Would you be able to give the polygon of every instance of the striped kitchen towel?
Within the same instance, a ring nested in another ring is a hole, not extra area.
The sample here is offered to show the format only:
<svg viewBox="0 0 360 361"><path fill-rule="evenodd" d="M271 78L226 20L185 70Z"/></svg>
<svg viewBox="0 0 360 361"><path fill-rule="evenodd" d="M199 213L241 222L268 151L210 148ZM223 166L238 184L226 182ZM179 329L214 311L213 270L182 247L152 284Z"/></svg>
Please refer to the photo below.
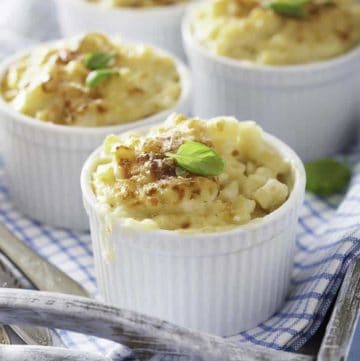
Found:
<svg viewBox="0 0 360 361"><path fill-rule="evenodd" d="M322 198L307 194L301 214L296 242L296 252L291 289L283 308L271 318L254 329L242 333L231 338L239 342L247 342L272 348L297 351L317 330L336 295L349 263L360 255L360 152L356 152L347 159L353 167L352 181L346 194L338 194L328 198ZM51 228L26 218L14 209L7 193L3 177L3 168L0 162L0 219L19 237L34 249L66 272L86 287L97 297L89 234ZM106 352L114 345L110 342L69 332L62 332L63 340L69 347L85 349L89 351Z"/></svg>
<svg viewBox="0 0 360 361"><path fill-rule="evenodd" d="M353 177L347 193L324 198L307 194L302 210L296 242L296 256L294 265L291 289L283 308L271 318L254 329L242 333L232 338L239 342L247 342L272 348L297 351L317 330L336 295L349 263L360 255L360 149L346 158L353 167ZM3 168L0 161L0 219L20 238L38 252L82 284L97 297L90 240L89 234L51 228L22 216L13 206L8 196L3 177ZM0 10L11 18L11 23L4 18L0 23L1 34L0 39L0 58L6 55L40 40L59 37L52 1L32 0L13 0L0 3ZM61 332L64 341L70 348L78 348L96 352L104 352L113 347L113 343L92 337L66 332ZM25 14L35 14L42 26L36 27L32 17ZM15 16L16 10L21 15Z"/></svg>

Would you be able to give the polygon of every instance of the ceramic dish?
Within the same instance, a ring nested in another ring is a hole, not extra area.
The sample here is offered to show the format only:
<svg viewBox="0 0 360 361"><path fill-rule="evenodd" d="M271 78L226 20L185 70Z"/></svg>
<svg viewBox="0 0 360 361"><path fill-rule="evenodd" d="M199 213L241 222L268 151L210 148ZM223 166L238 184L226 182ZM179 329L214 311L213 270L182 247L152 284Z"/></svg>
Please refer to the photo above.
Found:
<svg viewBox="0 0 360 361"><path fill-rule="evenodd" d="M60 23L63 35L70 36L89 31L98 31L121 35L125 39L139 41L152 44L169 51L184 59L185 55L182 47L181 32L181 21L188 4L187 2L174 4L166 6L161 6L146 8L126 8L122 7L110 8L106 8L98 4L90 3L83 0L57 0L56 2L58 7Z"/></svg>
<svg viewBox="0 0 360 361"><path fill-rule="evenodd" d="M92 173L102 148L97 149L87 160L82 171L81 183L85 207L89 216L90 222L98 286L106 301L119 307L133 310L178 324L190 328L224 336L229 336L253 327L273 314L283 303L289 287L293 260L294 242L299 210L303 202L305 183L304 168L299 158L289 147L273 136L265 134L265 142L272 146L290 165L293 183L289 197L279 208L268 215L255 221L228 231L205 233L184 233L166 230L144 230L125 226L115 220L111 231L104 226L103 216L99 210L93 189L90 185ZM111 257L107 257L108 252L111 248Z"/></svg>
<svg viewBox="0 0 360 361"><path fill-rule="evenodd" d="M174 111L187 111L189 103L191 83L188 71L181 61L174 58L181 80L182 91L178 102L173 108L134 122L113 126L91 127L75 127L49 123L21 114L14 109L0 97L0 128L1 138L4 142L1 147L3 158L5 162L5 174L10 195L16 207L26 215L34 219L54 226L70 228L80 230L88 229L88 221L83 208L79 179L82 166L86 158L93 149L98 146L106 135L132 129L141 126L155 124ZM22 53L5 60L0 67L0 77L2 78L10 65L27 53Z"/></svg>
<svg viewBox="0 0 360 361"><path fill-rule="evenodd" d="M184 45L193 75L194 93L193 112L203 117L210 117L216 114L230 114L243 119L255 119L268 131L282 139L297 151L303 160L310 160L338 152L354 140L357 117L357 78L353 76L360 70L360 46L334 59L311 64L280 66L258 65L212 54L194 38L191 29L193 15L198 5L194 5L184 19L182 29Z"/></svg>

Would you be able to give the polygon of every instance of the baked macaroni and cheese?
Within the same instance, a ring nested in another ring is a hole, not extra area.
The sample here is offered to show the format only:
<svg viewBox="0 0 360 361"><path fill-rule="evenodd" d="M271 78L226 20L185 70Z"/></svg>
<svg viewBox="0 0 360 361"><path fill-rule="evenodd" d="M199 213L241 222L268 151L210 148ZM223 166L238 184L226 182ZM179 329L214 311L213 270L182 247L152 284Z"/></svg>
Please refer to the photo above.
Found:
<svg viewBox="0 0 360 361"><path fill-rule="evenodd" d="M347 52L359 44L360 40L360 6L353 0L271 0L267 1L249 0L211 0L200 5L196 11L192 20L192 29L194 37L214 54L263 65L275 65L302 64L334 58Z"/></svg>
<svg viewBox="0 0 360 361"><path fill-rule="evenodd" d="M116 44L103 34L91 33L78 38L62 42L52 46L39 48L10 66L2 80L2 96L14 109L26 115L45 121L63 125L92 127L120 124L139 120L175 106L181 95L181 81L176 64L171 58L143 45Z"/></svg>
<svg viewBox="0 0 360 361"><path fill-rule="evenodd" d="M235 118L223 117L206 120L195 118L188 118L183 115L172 115L163 124L152 129L147 134L127 133L119 136L111 135L105 141L100 154L93 166L91 183L101 214L111 214L112 219L117 219L132 227L155 229L210 232L225 230L244 224L271 213L287 200L292 184L290 166L265 140L261 128L251 121L239 122Z"/></svg>
<svg viewBox="0 0 360 361"><path fill-rule="evenodd" d="M190 0L84 0L90 3L94 3L103 5L107 7L134 7L138 8L145 7L166 6L174 4L181 3L189 1Z"/></svg>

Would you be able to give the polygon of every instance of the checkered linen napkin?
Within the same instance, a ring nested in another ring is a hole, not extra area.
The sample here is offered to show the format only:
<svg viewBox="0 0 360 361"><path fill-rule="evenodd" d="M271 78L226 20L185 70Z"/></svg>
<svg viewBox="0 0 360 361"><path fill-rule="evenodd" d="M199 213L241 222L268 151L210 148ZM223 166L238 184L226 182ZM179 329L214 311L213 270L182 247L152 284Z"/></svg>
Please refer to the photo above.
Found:
<svg viewBox="0 0 360 361"><path fill-rule="evenodd" d="M240 334L232 339L239 342L248 342L273 348L297 351L317 330L334 298L344 276L349 262L360 255L360 149L347 158L354 168L352 183L346 196L338 195L326 199L307 195L301 213L299 230L296 242L297 251L294 266L291 291L283 308L270 319L254 329ZM6 224L10 230L39 253L86 287L93 295L97 297L89 233L81 234L70 231L51 228L26 218L14 209L8 197L3 178L3 168L0 160L0 220ZM7 15L0 19L0 58L40 40L51 39L59 36L53 2L38 0L0 0L1 13ZM103 353L111 349L114 344L108 341L68 332L61 332L61 336L68 347ZM36 26L30 13L37 16Z"/></svg>
<svg viewBox="0 0 360 361"><path fill-rule="evenodd" d="M348 157L348 161L353 167L353 178L347 194L323 198L307 195L302 209L296 245L297 249L294 266L291 290L282 309L271 318L254 329L242 333L232 339L239 342L248 342L276 349L296 351L313 335L321 323L338 290L350 261L360 256L360 150ZM4 184L2 164L0 162L0 220L6 224L10 230L39 253L82 284L97 297L89 233L81 234L70 231L51 228L26 218L13 208ZM60 333L68 347L103 353L113 348L113 343L93 337L66 332Z"/></svg>

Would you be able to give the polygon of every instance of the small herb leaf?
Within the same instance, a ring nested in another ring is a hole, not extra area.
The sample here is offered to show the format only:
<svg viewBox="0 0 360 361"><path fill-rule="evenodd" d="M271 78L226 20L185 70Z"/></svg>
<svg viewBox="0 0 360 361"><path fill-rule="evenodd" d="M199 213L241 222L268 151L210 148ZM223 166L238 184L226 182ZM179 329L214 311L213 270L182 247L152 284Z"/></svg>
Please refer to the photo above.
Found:
<svg viewBox="0 0 360 361"><path fill-rule="evenodd" d="M334 193L342 191L347 185L351 177L351 169L347 165L332 159L326 158L310 162L305 165L306 174L307 178L307 182L306 189L311 192L318 195L323 196L328 196Z"/></svg>
<svg viewBox="0 0 360 361"><path fill-rule="evenodd" d="M166 153L166 157L167 156L176 160L178 166L191 173L204 176L214 176L218 175L222 173L224 169L224 162L222 158L212 149L205 145L201 143L193 141L187 141L179 147L176 153Z"/></svg>
<svg viewBox="0 0 360 361"><path fill-rule="evenodd" d="M270 2L265 4L264 7L269 8L273 10L280 15L282 15L292 17L303 17L307 15L307 10L306 5L308 5L310 1L311 0L274 0Z"/></svg>
<svg viewBox="0 0 360 361"><path fill-rule="evenodd" d="M96 70L106 68L112 63L115 58L115 54L100 52L94 52L92 53L87 53L84 58L84 65L90 70Z"/></svg>
<svg viewBox="0 0 360 361"><path fill-rule="evenodd" d="M91 89L97 86L103 82L111 76L115 75L119 75L119 70L115 69L98 69L100 70L95 70L90 72L87 77L85 83L86 87Z"/></svg>

